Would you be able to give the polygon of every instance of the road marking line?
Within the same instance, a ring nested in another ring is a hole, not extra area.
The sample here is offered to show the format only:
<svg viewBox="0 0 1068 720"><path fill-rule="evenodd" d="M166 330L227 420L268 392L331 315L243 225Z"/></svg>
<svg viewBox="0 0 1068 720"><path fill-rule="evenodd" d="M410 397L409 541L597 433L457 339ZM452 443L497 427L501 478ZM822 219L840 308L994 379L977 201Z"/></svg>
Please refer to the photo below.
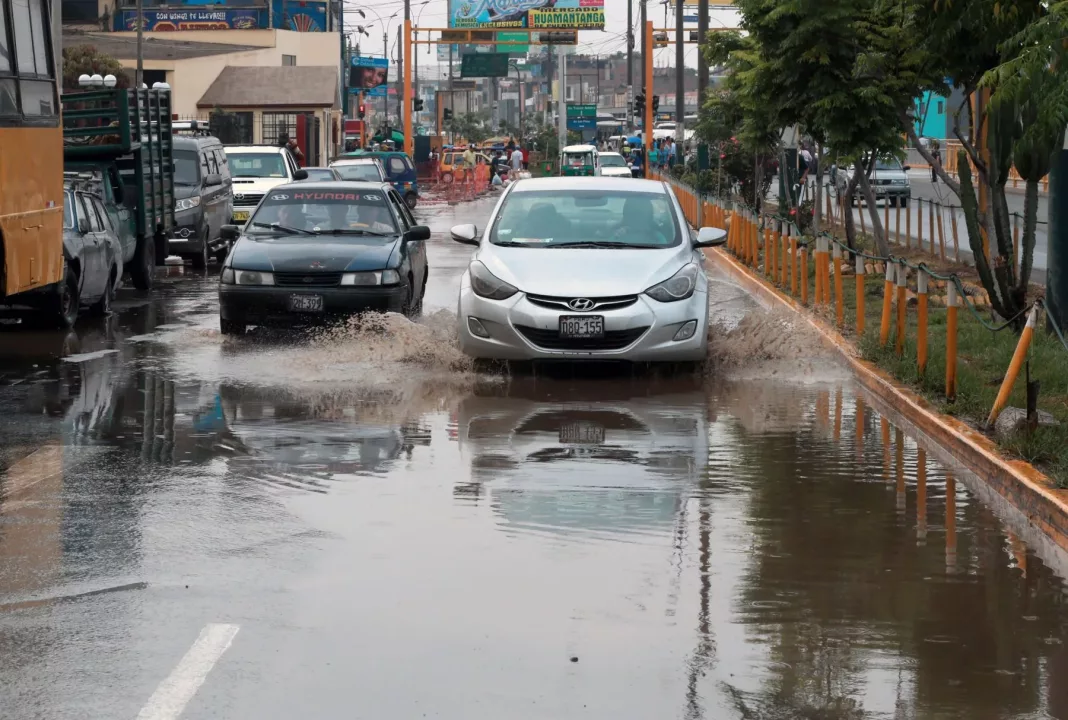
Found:
<svg viewBox="0 0 1068 720"><path fill-rule="evenodd" d="M192 646L168 677L161 683L138 715L138 720L176 720L202 684L214 666L231 644L239 629L236 624L210 624L205 626Z"/></svg>

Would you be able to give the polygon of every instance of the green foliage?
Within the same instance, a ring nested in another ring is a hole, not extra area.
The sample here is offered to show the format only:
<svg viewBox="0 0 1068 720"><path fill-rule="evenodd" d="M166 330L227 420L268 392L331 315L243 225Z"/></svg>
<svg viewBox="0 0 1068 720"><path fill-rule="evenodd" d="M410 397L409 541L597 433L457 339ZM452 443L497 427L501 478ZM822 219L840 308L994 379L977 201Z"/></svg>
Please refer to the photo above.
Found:
<svg viewBox="0 0 1068 720"><path fill-rule="evenodd" d="M131 83L129 78L123 71L122 65L113 57L100 52L94 46L86 44L63 48L63 77L62 90L67 91L76 91L83 90L78 83L79 76L83 74L99 74L103 76L110 74L115 76L117 80L116 87L123 88L130 87Z"/></svg>
<svg viewBox="0 0 1068 720"><path fill-rule="evenodd" d="M489 111L482 111L462 114L457 113L446 123L444 128L458 137L473 143L479 143L494 134Z"/></svg>

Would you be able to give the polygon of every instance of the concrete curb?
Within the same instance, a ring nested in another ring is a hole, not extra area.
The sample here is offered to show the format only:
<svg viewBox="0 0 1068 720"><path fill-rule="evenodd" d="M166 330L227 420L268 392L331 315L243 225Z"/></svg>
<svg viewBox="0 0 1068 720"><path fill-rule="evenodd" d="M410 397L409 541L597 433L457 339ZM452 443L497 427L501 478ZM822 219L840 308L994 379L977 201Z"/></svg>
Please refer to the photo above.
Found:
<svg viewBox="0 0 1068 720"><path fill-rule="evenodd" d="M786 296L722 249L706 251L706 256L720 270L767 307L791 310L809 323L827 344L842 355L860 383L966 466L1022 513L1034 527L1063 549L1068 551L1068 491L1056 489L1048 478L1028 463L1004 457L993 442L964 423L939 412L920 396L900 384L883 370L859 357L857 349L830 325L808 311L791 297Z"/></svg>

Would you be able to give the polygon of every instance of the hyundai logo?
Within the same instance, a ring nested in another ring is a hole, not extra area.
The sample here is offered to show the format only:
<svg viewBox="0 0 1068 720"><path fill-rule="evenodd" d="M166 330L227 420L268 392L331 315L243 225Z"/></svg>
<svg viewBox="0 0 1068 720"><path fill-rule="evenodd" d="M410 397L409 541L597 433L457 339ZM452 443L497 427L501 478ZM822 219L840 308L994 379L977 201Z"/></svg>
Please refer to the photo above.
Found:
<svg viewBox="0 0 1068 720"><path fill-rule="evenodd" d="M568 306L570 309L581 312L592 310L595 306L595 302L588 298L577 298L569 301Z"/></svg>

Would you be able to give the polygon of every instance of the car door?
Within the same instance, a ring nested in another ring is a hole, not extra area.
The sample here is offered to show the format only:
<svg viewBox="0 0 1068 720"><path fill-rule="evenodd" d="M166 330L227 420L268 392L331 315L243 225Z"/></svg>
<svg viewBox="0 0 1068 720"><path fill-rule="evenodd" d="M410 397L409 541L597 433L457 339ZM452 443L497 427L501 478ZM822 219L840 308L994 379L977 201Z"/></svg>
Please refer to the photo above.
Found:
<svg viewBox="0 0 1068 720"><path fill-rule="evenodd" d="M418 298L427 276L426 248L424 241L407 241L406 251L410 260L415 286L415 294L412 296ZM402 232L406 232L417 223L404 202L396 191L391 189L388 195L392 206L401 226Z"/></svg>
<svg viewBox="0 0 1068 720"><path fill-rule="evenodd" d="M132 208L135 203L132 189L125 187L121 180L116 166L112 165L107 169L107 180L104 184L104 204L115 228L121 249L123 262L131 260L136 249L136 219ZM119 198L120 192L122 196L121 202Z"/></svg>
<svg viewBox="0 0 1068 720"><path fill-rule="evenodd" d="M103 229L99 236L101 242L102 260L105 282L109 281L112 266L117 265L119 277L122 271L122 250L118 237L118 230L110 216L102 199L96 196L87 196L94 206L102 222Z"/></svg>
<svg viewBox="0 0 1068 720"><path fill-rule="evenodd" d="M203 146L200 150L201 158L201 164L205 171L201 193L205 222L208 229L208 242L210 247L219 237L221 232L223 207L223 185L206 185L208 175L222 176L218 160L213 148Z"/></svg>
<svg viewBox="0 0 1068 720"><path fill-rule="evenodd" d="M104 287L104 266L105 240L102 220L89 196L79 191L76 195L79 215L88 220L88 230L84 235L82 254L80 259L82 279L81 294L84 301L94 301L102 294Z"/></svg>

